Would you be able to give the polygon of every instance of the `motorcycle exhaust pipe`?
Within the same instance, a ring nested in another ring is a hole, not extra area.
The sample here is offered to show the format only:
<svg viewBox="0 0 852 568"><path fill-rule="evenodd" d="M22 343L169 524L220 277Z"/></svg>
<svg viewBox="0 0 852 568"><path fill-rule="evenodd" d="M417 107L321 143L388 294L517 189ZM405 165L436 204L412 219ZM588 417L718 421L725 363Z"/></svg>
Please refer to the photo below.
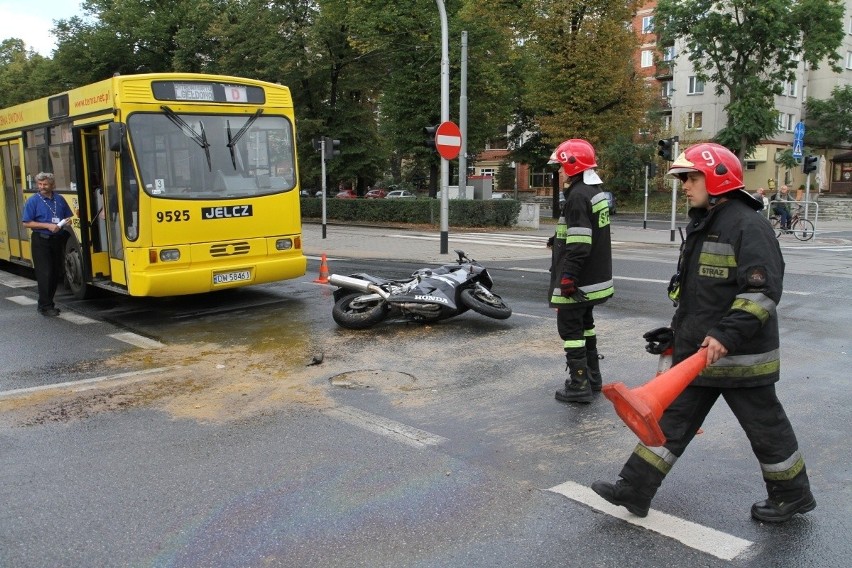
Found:
<svg viewBox="0 0 852 568"><path fill-rule="evenodd" d="M365 293L377 293L385 299L389 298L389 294L378 286L370 282L347 276L333 274L329 276L329 283L336 286L354 290Z"/></svg>

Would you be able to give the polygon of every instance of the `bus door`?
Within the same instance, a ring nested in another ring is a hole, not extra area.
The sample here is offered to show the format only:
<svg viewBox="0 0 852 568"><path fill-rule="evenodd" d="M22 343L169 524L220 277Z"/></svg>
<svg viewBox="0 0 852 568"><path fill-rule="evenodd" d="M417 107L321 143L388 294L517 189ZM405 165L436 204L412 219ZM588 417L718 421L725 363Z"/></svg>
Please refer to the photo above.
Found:
<svg viewBox="0 0 852 568"><path fill-rule="evenodd" d="M27 230L21 225L21 218L24 204L23 195L23 188L19 185L21 173L21 166L20 145L18 141L0 143L0 162L2 167L3 194L5 221L0 216L0 237L3 241L0 245L0 258L23 258L22 242L28 242Z"/></svg>
<svg viewBox="0 0 852 568"><path fill-rule="evenodd" d="M105 149L109 148L108 129L105 125L100 131L100 145L103 168L103 188L104 216L107 236L109 260L109 273L113 282L124 285L127 283L125 271L122 214L119 206L118 191L118 172L117 163L119 159L119 154Z"/></svg>
<svg viewBox="0 0 852 568"><path fill-rule="evenodd" d="M83 163L84 179L86 184L85 191L89 212L85 217L89 225L87 231L90 249L89 253L92 274L96 278L108 277L110 273L109 244L107 225L108 214L104 186L104 166L102 156L101 138L97 129L93 128L82 131Z"/></svg>

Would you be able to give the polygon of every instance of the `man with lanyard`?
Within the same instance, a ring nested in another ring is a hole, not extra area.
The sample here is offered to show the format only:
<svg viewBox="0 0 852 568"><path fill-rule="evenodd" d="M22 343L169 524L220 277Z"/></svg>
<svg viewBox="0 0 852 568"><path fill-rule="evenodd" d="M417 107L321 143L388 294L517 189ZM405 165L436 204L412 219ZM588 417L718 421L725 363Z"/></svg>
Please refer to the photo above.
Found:
<svg viewBox="0 0 852 568"><path fill-rule="evenodd" d="M31 251L38 288L38 312L45 316L57 316L60 312L55 306L53 299L63 272L63 264L65 240L61 229L73 218L73 213L63 196L54 192L56 179L52 173L39 172L36 176L38 192L30 197L24 205L22 221L23 226L32 230L31 243Z"/></svg>
<svg viewBox="0 0 852 568"><path fill-rule="evenodd" d="M744 190L741 161L730 150L713 142L690 146L674 161L668 173L681 179L690 207L690 224L669 294L677 307L667 339L659 328L652 333L656 342L672 344L674 365L704 348L708 365L664 411L658 422L667 441L660 447L649 447L640 443L624 465L615 484L597 480L591 488L610 503L625 507L632 513L645 518L657 489L688 446L719 396L723 397L747 436L760 466L768 497L751 506L751 516L760 521L778 523L816 508L803 458L792 426L774 389L780 375L779 329L777 309L783 290L784 263L778 242L767 222L753 213L763 207Z"/></svg>

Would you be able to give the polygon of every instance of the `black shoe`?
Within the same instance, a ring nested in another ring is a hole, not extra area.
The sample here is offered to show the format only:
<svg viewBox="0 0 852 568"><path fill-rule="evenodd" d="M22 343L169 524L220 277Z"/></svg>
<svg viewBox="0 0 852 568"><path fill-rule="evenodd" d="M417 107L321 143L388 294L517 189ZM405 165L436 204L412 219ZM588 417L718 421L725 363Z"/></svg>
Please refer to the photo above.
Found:
<svg viewBox="0 0 852 568"><path fill-rule="evenodd" d="M614 484L602 481L596 481L590 486L597 494L612 504L619 506L624 506L628 511L637 516L642 517L646 517L650 508L651 498L641 496L625 479L620 479Z"/></svg>
<svg viewBox="0 0 852 568"><path fill-rule="evenodd" d="M594 400L593 393L588 380L584 380L580 385L566 381L565 387L555 392L555 399L562 402L568 402L589 403Z"/></svg>
<svg viewBox="0 0 852 568"><path fill-rule="evenodd" d="M60 314L60 310L56 308L48 308L44 309L39 309L38 311L41 315L49 317L55 317L59 315Z"/></svg>
<svg viewBox="0 0 852 568"><path fill-rule="evenodd" d="M768 499L754 504L751 509L751 514L753 518L766 522L778 523L785 522L792 518L796 514L804 514L816 508L816 501L809 489L801 498L790 502L778 501L772 499Z"/></svg>

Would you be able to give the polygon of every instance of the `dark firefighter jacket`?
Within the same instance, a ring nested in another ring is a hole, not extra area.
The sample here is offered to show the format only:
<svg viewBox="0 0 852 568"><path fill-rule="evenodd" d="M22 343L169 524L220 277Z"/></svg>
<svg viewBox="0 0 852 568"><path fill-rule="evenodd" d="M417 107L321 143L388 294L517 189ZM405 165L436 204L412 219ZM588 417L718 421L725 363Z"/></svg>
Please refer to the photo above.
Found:
<svg viewBox="0 0 852 568"><path fill-rule="evenodd" d="M734 198L709 209L692 209L679 263L680 281L679 302L672 324L675 334L673 363L677 363L696 352L706 335L712 336L727 348L727 355L703 371L691 385L722 387L749 387L767 385L778 381L780 368L778 322L776 308L782 294L784 263L778 242L768 222L744 202Z"/></svg>
<svg viewBox="0 0 852 568"><path fill-rule="evenodd" d="M553 241L550 287L550 307L560 308L601 303L613 295L612 262L609 211L607 200L599 185L585 185L581 175L569 187ZM587 300L580 302L561 295L560 281L563 274L568 274L577 280L579 288L586 294Z"/></svg>

